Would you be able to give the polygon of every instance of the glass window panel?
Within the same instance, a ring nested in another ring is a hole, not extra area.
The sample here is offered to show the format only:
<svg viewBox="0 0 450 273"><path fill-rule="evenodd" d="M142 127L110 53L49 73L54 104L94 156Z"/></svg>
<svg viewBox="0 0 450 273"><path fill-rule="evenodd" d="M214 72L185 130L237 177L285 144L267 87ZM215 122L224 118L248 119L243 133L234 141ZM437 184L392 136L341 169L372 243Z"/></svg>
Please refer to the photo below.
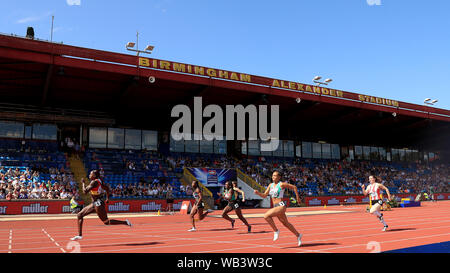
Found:
<svg viewBox="0 0 450 273"><path fill-rule="evenodd" d="M204 139L199 141L200 149L200 153L213 153L214 151L214 146L213 148L214 142L213 140L209 141Z"/></svg>
<svg viewBox="0 0 450 273"><path fill-rule="evenodd" d="M302 157L301 149L301 145L296 145L295 150L296 157Z"/></svg>
<svg viewBox="0 0 450 273"><path fill-rule="evenodd" d="M378 161L379 159L379 152L378 147L370 147L370 158L371 160L375 160Z"/></svg>
<svg viewBox="0 0 450 273"><path fill-rule="evenodd" d="M381 147L379 149L380 160L385 161L387 160L386 149Z"/></svg>
<svg viewBox="0 0 450 273"><path fill-rule="evenodd" d="M327 159L331 159L331 144L329 144L325 143L327 144L322 144L322 158Z"/></svg>
<svg viewBox="0 0 450 273"><path fill-rule="evenodd" d="M143 130L142 133L142 148L148 150L156 151L158 148L158 132L156 131Z"/></svg>
<svg viewBox="0 0 450 273"><path fill-rule="evenodd" d="M89 129L89 147L94 148L106 148L107 139L107 129L105 128L100 128L92 127L90 128Z"/></svg>
<svg viewBox="0 0 450 273"><path fill-rule="evenodd" d="M312 146L313 154L313 158L322 158L322 145L319 143L313 143Z"/></svg>
<svg viewBox="0 0 450 273"><path fill-rule="evenodd" d="M305 158L312 158L312 143L310 142L302 142L302 157Z"/></svg>
<svg viewBox="0 0 450 273"><path fill-rule="evenodd" d="M274 149L276 144L274 142L273 145L273 150L272 148L273 152L273 156L282 157L283 157L283 141L278 141L278 146L276 150Z"/></svg>
<svg viewBox="0 0 450 273"><path fill-rule="evenodd" d="M30 126L25 126L25 139L31 139L32 137L32 128L34 127Z"/></svg>
<svg viewBox="0 0 450 273"><path fill-rule="evenodd" d="M260 155L260 148L259 141L257 140L249 140L248 143L248 155Z"/></svg>
<svg viewBox="0 0 450 273"><path fill-rule="evenodd" d="M397 149L391 149L392 155L392 161L400 161L399 150Z"/></svg>
<svg viewBox="0 0 450 273"><path fill-rule="evenodd" d="M241 144L241 152L242 154L247 155L247 143L246 141L242 141Z"/></svg>
<svg viewBox="0 0 450 273"><path fill-rule="evenodd" d="M169 148L171 152L183 152L185 151L185 147L184 140L182 139L178 141L175 141L172 136L171 134L170 137L170 148Z"/></svg>
<svg viewBox="0 0 450 273"><path fill-rule="evenodd" d="M400 161L406 161L406 151L404 149L400 149L399 152Z"/></svg>
<svg viewBox="0 0 450 273"><path fill-rule="evenodd" d="M124 129L116 128L108 128L108 142L107 146L108 148L117 149L123 149L124 147Z"/></svg>
<svg viewBox="0 0 450 273"><path fill-rule="evenodd" d="M126 129L125 132L125 149L132 149L139 150L142 148L141 143L142 139L141 138L141 130L131 129Z"/></svg>
<svg viewBox="0 0 450 273"><path fill-rule="evenodd" d="M56 125L46 124L33 124L33 131L32 136L33 134L33 139L50 140L57 140L57 127Z"/></svg>
<svg viewBox="0 0 450 273"><path fill-rule="evenodd" d="M227 148L227 144L226 140L214 140L214 153L217 154L226 154Z"/></svg>
<svg viewBox="0 0 450 273"><path fill-rule="evenodd" d="M15 122L0 121L0 137L11 138L23 138L24 134L24 124Z"/></svg>
<svg viewBox="0 0 450 273"><path fill-rule="evenodd" d="M287 141L283 141L284 158L285 157L294 157L294 142L289 140L285 140Z"/></svg>
<svg viewBox="0 0 450 273"><path fill-rule="evenodd" d="M363 156L364 160L370 160L370 147L368 146L363 146Z"/></svg>
<svg viewBox="0 0 450 273"><path fill-rule="evenodd" d="M185 151L191 153L199 153L199 140L195 140L195 138L193 134L191 137L191 140L185 140Z"/></svg>
<svg viewBox="0 0 450 273"><path fill-rule="evenodd" d="M362 146L355 146L354 149L355 155L355 159L358 160L362 160L363 158L363 150Z"/></svg>
<svg viewBox="0 0 450 273"><path fill-rule="evenodd" d="M338 159L342 158L340 156L340 149L341 151L339 144L332 144L331 147L332 155L332 159Z"/></svg>
<svg viewBox="0 0 450 273"><path fill-rule="evenodd" d="M271 150L267 151L261 151L261 145L259 148L261 152L259 153L263 156L273 156L273 152ZM260 145L261 144L269 145L271 143L268 141L260 141Z"/></svg>

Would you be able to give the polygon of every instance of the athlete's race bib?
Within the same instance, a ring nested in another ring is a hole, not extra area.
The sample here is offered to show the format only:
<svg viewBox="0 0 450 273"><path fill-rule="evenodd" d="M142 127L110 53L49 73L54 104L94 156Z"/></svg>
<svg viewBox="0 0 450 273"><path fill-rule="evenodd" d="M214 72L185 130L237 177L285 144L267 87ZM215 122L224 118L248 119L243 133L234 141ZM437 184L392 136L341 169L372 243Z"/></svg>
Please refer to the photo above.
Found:
<svg viewBox="0 0 450 273"><path fill-rule="evenodd" d="M103 202L99 199L95 201L94 204L96 207L102 206L101 205L102 203Z"/></svg>
<svg viewBox="0 0 450 273"><path fill-rule="evenodd" d="M239 208L239 204L237 203L235 203L234 206L235 209Z"/></svg>

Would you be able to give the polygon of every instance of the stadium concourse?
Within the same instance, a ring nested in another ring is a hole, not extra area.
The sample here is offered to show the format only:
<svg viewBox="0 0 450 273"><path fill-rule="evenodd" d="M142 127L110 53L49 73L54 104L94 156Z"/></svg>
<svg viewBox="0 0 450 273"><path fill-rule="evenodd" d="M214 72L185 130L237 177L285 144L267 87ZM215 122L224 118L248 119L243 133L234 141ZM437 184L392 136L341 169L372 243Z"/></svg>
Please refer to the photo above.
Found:
<svg viewBox="0 0 450 273"><path fill-rule="evenodd" d="M133 221L133 229L123 231L123 227L109 226L107 235L99 239L97 234L106 234L105 228L95 214L85 218L85 237L80 243L83 252L219 252L223 251L266 252L368 252L367 232L374 235L384 251L450 241L449 209L450 111L442 109L322 87L212 68L79 47L8 35L0 35L0 173L0 226L0 252L68 252L67 239L76 234L76 211L69 200L74 200L83 206L90 203L89 195L83 194L81 182L94 169L99 170L100 177L112 190L109 203L106 207L111 218L127 218ZM192 107L199 97L204 105L279 105L280 144L275 151L261 151L259 140L175 140L170 133L173 122L170 109L180 104ZM289 220L305 235L303 248L297 249L283 226L279 244L273 244L270 237L272 232L262 216L272 204L250 198L241 204L245 216L253 226L251 234L244 233L239 225L234 231L221 217L219 195L223 185L221 170L231 170L229 180L239 180L246 193L265 189L271 181L273 170L281 171L284 181L296 186L302 198L302 205L292 201L292 192L285 195ZM367 184L370 174L375 174L398 200L405 199L422 199L422 206L399 208L383 212L392 229L380 235L381 228L365 210L369 200L362 195L361 184ZM185 234L190 224L187 215L180 214L183 202L194 202L191 181L200 180L208 208L218 208L198 224L198 233ZM164 214L171 199L176 213ZM428 202L424 194L438 202Z"/></svg>

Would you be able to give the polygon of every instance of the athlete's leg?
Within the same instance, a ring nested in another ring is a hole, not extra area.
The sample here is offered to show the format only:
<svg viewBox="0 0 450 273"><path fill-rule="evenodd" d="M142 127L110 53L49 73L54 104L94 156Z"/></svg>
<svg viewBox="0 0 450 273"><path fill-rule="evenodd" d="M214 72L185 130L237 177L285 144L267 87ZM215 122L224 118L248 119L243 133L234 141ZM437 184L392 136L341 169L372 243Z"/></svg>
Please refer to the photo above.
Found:
<svg viewBox="0 0 450 273"><path fill-rule="evenodd" d="M283 206L279 206L281 207L277 207L270 209L264 214L264 218L269 224L272 228L275 233L276 231L277 233L278 229L275 224L272 218L272 217L276 216L283 210Z"/></svg>
<svg viewBox="0 0 450 273"><path fill-rule="evenodd" d="M128 225L130 224L126 221L117 220L111 219L108 218L105 206L102 202L102 205L98 206L95 206L95 211L96 211L98 216L102 222L106 225Z"/></svg>
<svg viewBox="0 0 450 273"><path fill-rule="evenodd" d="M236 208L235 210L236 214L241 221L248 227L250 227L250 226L247 221L244 217L242 213L241 208Z"/></svg>
<svg viewBox="0 0 450 273"><path fill-rule="evenodd" d="M194 218L198 211L197 207L198 206L194 205L190 213L190 217L193 229L195 229L195 220Z"/></svg>
<svg viewBox="0 0 450 273"><path fill-rule="evenodd" d="M381 208L381 205L378 203L374 204L373 204L370 210L370 213L376 216L385 227L387 226L387 225L384 220L383 216L380 212Z"/></svg>
<svg viewBox="0 0 450 273"><path fill-rule="evenodd" d="M289 222L285 213L286 209L284 206L284 213L281 213L277 215L278 218L281 223L287 228L297 237L300 235L293 225Z"/></svg>
<svg viewBox="0 0 450 273"><path fill-rule="evenodd" d="M82 236L82 232L83 220L84 217L94 212L95 211L93 202L80 211L77 215L78 223L78 236Z"/></svg>
<svg viewBox="0 0 450 273"><path fill-rule="evenodd" d="M229 217L228 214L229 212L233 210L230 206L226 206L222 212L222 217L227 220L231 222L232 224L233 226L234 224L234 220Z"/></svg>
<svg viewBox="0 0 450 273"><path fill-rule="evenodd" d="M212 210L206 210L208 211L204 212L203 208L198 208L199 218L199 220L203 220L211 211Z"/></svg>

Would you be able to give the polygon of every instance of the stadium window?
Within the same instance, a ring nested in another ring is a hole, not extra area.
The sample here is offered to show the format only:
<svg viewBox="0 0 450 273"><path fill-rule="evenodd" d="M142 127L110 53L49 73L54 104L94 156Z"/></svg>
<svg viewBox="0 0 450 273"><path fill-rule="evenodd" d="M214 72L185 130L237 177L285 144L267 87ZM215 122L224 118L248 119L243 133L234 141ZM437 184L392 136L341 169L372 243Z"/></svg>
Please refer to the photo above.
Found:
<svg viewBox="0 0 450 273"><path fill-rule="evenodd" d="M413 153L412 152L414 151L407 149L409 150L404 151L406 152L406 161L410 162L414 161L413 157Z"/></svg>
<svg viewBox="0 0 450 273"><path fill-rule="evenodd" d="M257 140L249 140L248 143L248 155L256 156L260 155L260 142Z"/></svg>
<svg viewBox="0 0 450 273"><path fill-rule="evenodd" d="M185 151L191 153L199 153L199 140L195 140L194 137L194 135L192 135L191 138L191 140L185 140Z"/></svg>
<svg viewBox="0 0 450 273"><path fill-rule="evenodd" d="M354 148L355 147L351 146L349 148L349 155L350 161L356 160L355 159L355 155Z"/></svg>
<svg viewBox="0 0 450 273"><path fill-rule="evenodd" d="M391 154L392 153L388 152L386 154L386 160L389 162L393 161L392 160Z"/></svg>
<svg viewBox="0 0 450 273"><path fill-rule="evenodd" d="M206 153L210 154L214 152L213 142L212 140L210 141L204 139L199 141L199 145L200 153Z"/></svg>
<svg viewBox="0 0 450 273"><path fill-rule="evenodd" d="M23 123L13 122L4 121L0 121L0 137L9 138L23 138L24 134L24 125Z"/></svg>
<svg viewBox="0 0 450 273"><path fill-rule="evenodd" d="M57 140L57 127L56 125L48 124L33 124L33 128L32 137L33 139L48 140Z"/></svg>
<svg viewBox="0 0 450 273"><path fill-rule="evenodd" d="M277 149L275 149L275 146L272 147L273 151L273 156L279 157L283 157L283 141L280 140L278 143L279 143Z"/></svg>
<svg viewBox="0 0 450 273"><path fill-rule="evenodd" d="M107 148L118 149L123 149L124 147L124 129L116 128L108 128L108 132L107 136L108 140L107 144Z"/></svg>
<svg viewBox="0 0 450 273"><path fill-rule="evenodd" d="M312 146L313 158L317 158L318 159L322 158L322 145L319 143L312 143Z"/></svg>
<svg viewBox="0 0 450 273"><path fill-rule="evenodd" d="M141 130L133 129L125 129L125 149L127 149L140 150L142 147L142 134Z"/></svg>
<svg viewBox="0 0 450 273"><path fill-rule="evenodd" d="M420 155L418 150L413 150L413 156L412 154L413 160L414 161L416 162L420 160Z"/></svg>
<svg viewBox="0 0 450 273"><path fill-rule="evenodd" d="M327 144L326 142L326 144L322 144L322 158L326 159L330 159L332 158L331 153L331 144Z"/></svg>
<svg viewBox="0 0 450 273"><path fill-rule="evenodd" d="M171 152L185 152L185 143L184 139L182 139L177 141L172 138L172 135L170 135L170 148L169 148Z"/></svg>
<svg viewBox="0 0 450 273"><path fill-rule="evenodd" d="M297 145L295 147L295 156L298 157L302 157L301 148L301 144Z"/></svg>
<svg viewBox="0 0 450 273"><path fill-rule="evenodd" d="M364 160L370 160L370 147L368 146L363 146L363 156Z"/></svg>
<svg viewBox="0 0 450 273"><path fill-rule="evenodd" d="M227 148L227 144L226 140L214 140L214 153L217 154L226 154Z"/></svg>
<svg viewBox="0 0 450 273"><path fill-rule="evenodd" d="M142 133L142 148L148 150L152 151L156 151L158 148L158 133L157 131L153 131L143 130Z"/></svg>
<svg viewBox="0 0 450 273"><path fill-rule="evenodd" d="M387 159L386 153L386 149L381 147L379 147L379 156L381 161L386 161Z"/></svg>
<svg viewBox="0 0 450 273"><path fill-rule="evenodd" d="M403 149L399 149L399 153L400 161L406 161L406 151Z"/></svg>
<svg viewBox="0 0 450 273"><path fill-rule="evenodd" d="M260 154L263 156L273 156L273 152L269 150L269 151L260 151ZM260 140L260 144L264 144L267 145L271 142L265 141L267 142L261 141ZM261 150L261 146L258 148Z"/></svg>
<svg viewBox="0 0 450 273"><path fill-rule="evenodd" d="M294 157L294 142L292 141L286 140L281 142L283 142L283 151L284 157Z"/></svg>
<svg viewBox="0 0 450 273"><path fill-rule="evenodd" d="M356 146L354 147L355 153L355 159L358 160L362 160L363 158L363 150L362 146Z"/></svg>
<svg viewBox="0 0 450 273"><path fill-rule="evenodd" d="M331 144L331 150L332 154L331 158L333 159L337 159L340 160L341 156L340 157L340 152L341 150L339 144Z"/></svg>
<svg viewBox="0 0 450 273"><path fill-rule="evenodd" d="M379 161L380 160L379 153L379 148L377 147L370 147L370 159L375 161Z"/></svg>
<svg viewBox="0 0 450 273"><path fill-rule="evenodd" d="M392 155L392 161L396 162L399 161L400 161L400 159L399 150L397 149L393 149L395 148L391 149Z"/></svg>
<svg viewBox="0 0 450 273"><path fill-rule="evenodd" d="M32 129L33 127L29 125L25 126L24 134L24 138L27 139L31 139L32 137Z"/></svg>
<svg viewBox="0 0 450 273"><path fill-rule="evenodd" d="M244 141L241 141L241 152L243 155L247 155L247 143L244 139Z"/></svg>
<svg viewBox="0 0 450 273"><path fill-rule="evenodd" d="M302 157L305 158L312 158L312 143L310 142L302 142Z"/></svg>
<svg viewBox="0 0 450 273"><path fill-rule="evenodd" d="M104 128L91 127L90 129L89 127L89 147L92 148L106 148L107 146L107 130L108 129Z"/></svg>

